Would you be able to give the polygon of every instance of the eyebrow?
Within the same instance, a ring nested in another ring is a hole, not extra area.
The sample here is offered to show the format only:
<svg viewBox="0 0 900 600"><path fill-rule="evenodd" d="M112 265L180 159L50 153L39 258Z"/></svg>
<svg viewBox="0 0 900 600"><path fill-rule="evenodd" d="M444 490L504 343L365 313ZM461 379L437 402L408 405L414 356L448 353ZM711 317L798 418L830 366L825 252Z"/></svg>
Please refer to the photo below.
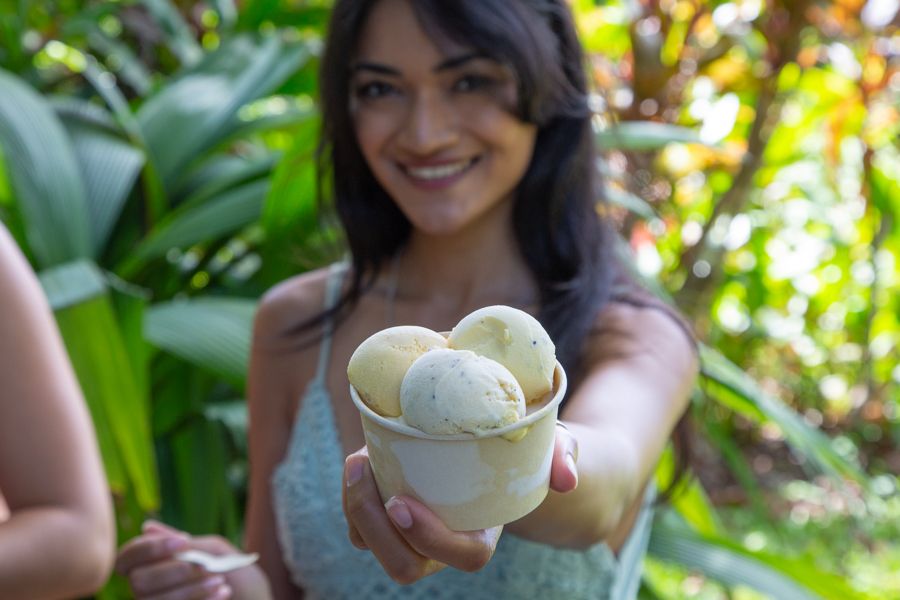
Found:
<svg viewBox="0 0 900 600"><path fill-rule="evenodd" d="M432 69L433 72L439 72L456 69L471 61L479 59L489 58L484 52L472 52L446 59L441 62ZM362 71L370 71L384 75L395 76L401 76L402 74L398 69L382 64L373 62L359 61L354 64L351 69L352 74Z"/></svg>

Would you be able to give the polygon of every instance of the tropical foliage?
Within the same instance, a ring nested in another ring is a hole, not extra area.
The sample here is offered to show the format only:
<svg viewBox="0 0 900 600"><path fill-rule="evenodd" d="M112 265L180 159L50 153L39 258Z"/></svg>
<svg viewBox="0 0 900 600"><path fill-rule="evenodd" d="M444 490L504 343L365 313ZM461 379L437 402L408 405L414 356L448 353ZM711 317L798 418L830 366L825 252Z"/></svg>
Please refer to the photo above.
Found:
<svg viewBox="0 0 900 600"><path fill-rule="evenodd" d="M900 551L888 543L898 535L900 450L897 262L900 246L896 216L900 207L900 31L896 3L889 0L573 1L589 58L606 191L637 273L690 316L702 341L703 379L692 406L698 449L696 477L657 517L642 593L648 598L900 598ZM17 2L0 8L0 215L41 276L90 406L116 504L121 539L130 538L148 513L191 531L240 536L246 477L244 376L251 318L260 292L292 273L331 261L335 232L316 206L311 156L316 142L315 73L328 2L129 0ZM113 580L100 597L124 597L121 582ZM667 459L658 470L663 481L671 467Z"/></svg>

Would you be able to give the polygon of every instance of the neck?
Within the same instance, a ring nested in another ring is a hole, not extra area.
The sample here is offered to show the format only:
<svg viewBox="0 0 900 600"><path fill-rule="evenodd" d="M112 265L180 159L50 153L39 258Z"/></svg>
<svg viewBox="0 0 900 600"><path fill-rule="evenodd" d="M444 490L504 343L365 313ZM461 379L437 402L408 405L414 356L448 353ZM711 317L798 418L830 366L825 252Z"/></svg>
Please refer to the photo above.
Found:
<svg viewBox="0 0 900 600"><path fill-rule="evenodd" d="M511 218L511 203L452 235L430 235L414 230L408 244L400 254L395 265L397 278L397 299L428 303L438 310L450 312L467 312L475 308L492 304L507 304L523 308L537 306L537 289L532 276L520 253L513 232Z"/></svg>

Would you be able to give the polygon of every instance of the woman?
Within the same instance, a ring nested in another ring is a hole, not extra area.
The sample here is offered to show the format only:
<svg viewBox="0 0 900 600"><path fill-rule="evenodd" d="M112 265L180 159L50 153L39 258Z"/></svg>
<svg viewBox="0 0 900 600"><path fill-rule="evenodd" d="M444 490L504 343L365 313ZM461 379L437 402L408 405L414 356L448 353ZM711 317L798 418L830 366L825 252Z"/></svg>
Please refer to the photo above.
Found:
<svg viewBox="0 0 900 600"><path fill-rule="evenodd" d="M21 600L83 597L101 588L112 570L115 545L113 512L91 420L40 284L5 228L0 223L0 381L3 385L0 394L0 597Z"/></svg>
<svg viewBox="0 0 900 600"><path fill-rule="evenodd" d="M261 553L260 565L230 574L225 583L170 560L166 542L225 552L232 550L222 540L180 538L157 523L121 551L120 567L141 597L182 598L192 592L251 598L271 592L275 598L308 597L491 597L592 598L633 594L636 579L620 564L645 541L647 512L640 509L656 463L684 409L698 369L692 341L677 320L633 287L623 286L610 249L611 238L597 218L591 127L581 55L568 9L562 0L339 0L335 6L322 67L323 166L352 256L352 265L311 272L286 281L265 295L256 319L249 377L251 490L247 519L247 549ZM551 475L552 494L531 514L499 531L453 532L412 498L379 499L368 464L359 416L347 394L346 363L355 347L373 332L394 324L414 324L445 331L476 307L507 304L536 314L553 338L572 385L562 411Z"/></svg>

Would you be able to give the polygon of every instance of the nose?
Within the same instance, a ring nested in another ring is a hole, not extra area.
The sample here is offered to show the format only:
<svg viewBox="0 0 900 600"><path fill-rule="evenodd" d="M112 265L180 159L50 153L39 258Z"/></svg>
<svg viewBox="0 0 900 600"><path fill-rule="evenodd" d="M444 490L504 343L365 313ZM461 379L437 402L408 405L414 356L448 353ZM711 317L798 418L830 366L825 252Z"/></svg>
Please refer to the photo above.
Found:
<svg viewBox="0 0 900 600"><path fill-rule="evenodd" d="M458 117L450 102L439 94L429 91L418 94L407 112L400 134L399 140L404 150L419 155L427 155L434 154L445 148L453 145L458 140Z"/></svg>

